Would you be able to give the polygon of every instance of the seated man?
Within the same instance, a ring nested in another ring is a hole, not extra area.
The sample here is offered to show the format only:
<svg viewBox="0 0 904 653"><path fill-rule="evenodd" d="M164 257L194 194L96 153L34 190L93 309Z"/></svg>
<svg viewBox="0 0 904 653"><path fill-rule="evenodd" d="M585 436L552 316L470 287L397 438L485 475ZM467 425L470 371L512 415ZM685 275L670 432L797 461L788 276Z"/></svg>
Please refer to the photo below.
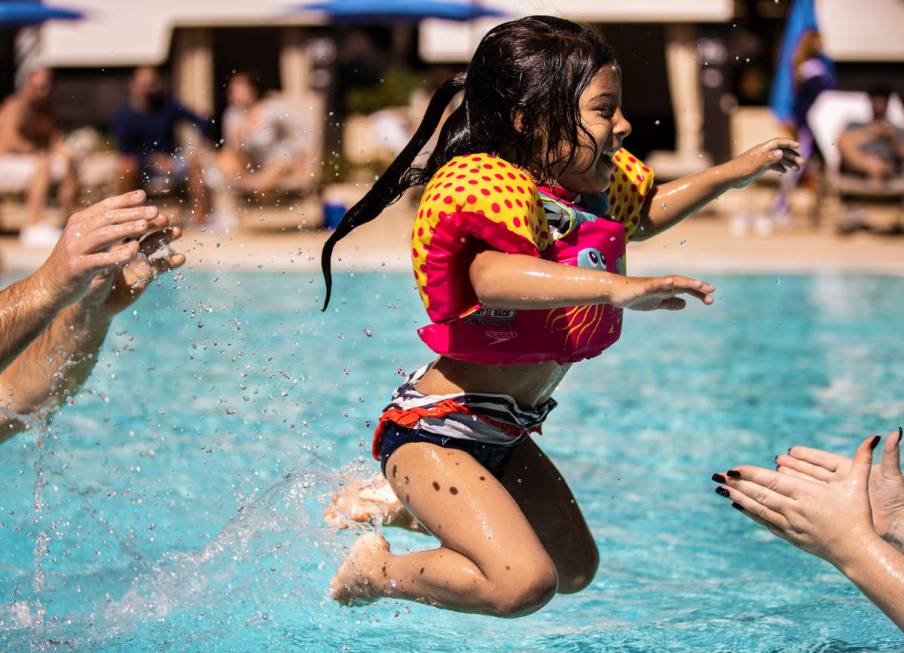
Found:
<svg viewBox="0 0 904 653"><path fill-rule="evenodd" d="M53 184L58 184L58 197L64 216L70 215L73 209L78 183L74 165L64 149L49 102L52 88L52 75L47 69L39 68L29 73L21 90L7 99L0 108L0 192L25 192L27 216L25 225L20 232L20 238L25 246L52 247L60 235L60 228L44 220L47 198Z"/></svg>
<svg viewBox="0 0 904 653"><path fill-rule="evenodd" d="M261 98L260 89L253 73L240 70L231 77L227 90L229 104L223 115L223 129L224 143L219 153L218 162L229 184L234 188L244 191L265 193L274 190L283 181L289 178L300 178L310 171L305 156L305 146L302 131L292 120L286 107L275 96Z"/></svg>
<svg viewBox="0 0 904 653"><path fill-rule="evenodd" d="M904 167L904 130L893 125L886 117L891 90L886 86L875 86L869 92L873 115L872 121L865 123L850 123L838 139L838 146L842 159L842 171L864 175L874 184L879 184L884 181L902 174Z"/></svg>
<svg viewBox="0 0 904 653"><path fill-rule="evenodd" d="M121 157L119 167L121 190L147 184L153 179L162 177L176 186L187 185L192 223L201 223L209 213L209 201L200 152L196 149L184 152L177 147L175 130L178 125L187 123L195 126L207 140L212 134L209 121L189 110L166 92L157 69L149 66L141 66L134 71L129 87L129 99L114 116L112 127Z"/></svg>
<svg viewBox="0 0 904 653"><path fill-rule="evenodd" d="M113 316L134 302L157 273L183 265L185 257L168 251L168 244L180 236L180 229L168 227L169 221L154 208L144 205L145 192L135 191L102 201L72 216L47 261L32 275L0 291L0 442L27 428L30 415L56 406L86 379L92 368Z"/></svg>

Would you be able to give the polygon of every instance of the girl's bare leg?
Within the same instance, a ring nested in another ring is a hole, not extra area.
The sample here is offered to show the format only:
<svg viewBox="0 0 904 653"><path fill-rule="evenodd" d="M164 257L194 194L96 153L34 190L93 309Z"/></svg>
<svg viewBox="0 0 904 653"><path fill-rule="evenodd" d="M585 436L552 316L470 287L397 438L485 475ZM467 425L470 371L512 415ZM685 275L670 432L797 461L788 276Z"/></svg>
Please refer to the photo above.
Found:
<svg viewBox="0 0 904 653"><path fill-rule="evenodd" d="M338 530L349 527L352 522L369 523L375 525L392 526L423 533L423 528L396 496L389 484L380 472L368 479L351 478L344 483L344 487L335 493L330 504L324 511L324 519L329 525Z"/></svg>
<svg viewBox="0 0 904 653"><path fill-rule="evenodd" d="M364 535L356 544L331 583L331 593L338 602L348 603L385 597L410 599L453 610L501 616L520 616L538 610L555 594L557 585L555 566L527 519L505 488L470 455L460 450L446 449L427 443L409 443L399 448L387 461L388 480L395 493L426 529L441 540L441 548L403 555L393 555L382 537L375 534Z"/></svg>
<svg viewBox="0 0 904 653"><path fill-rule="evenodd" d="M47 203L47 196L52 182L50 157L46 154L39 154L37 158L37 163L34 173L28 183L28 188L26 194L27 226L37 225L44 220Z"/></svg>
<svg viewBox="0 0 904 653"><path fill-rule="evenodd" d="M79 182L77 170L74 162L68 157L66 157L66 163L65 172L58 189L58 198L62 211L64 223L76 211L76 204L79 188Z"/></svg>
<svg viewBox="0 0 904 653"><path fill-rule="evenodd" d="M599 563L598 549L581 511L566 482L556 467L531 438L526 438L515 449L503 475L502 484L527 518L555 565L559 581L558 592L571 593L582 590L592 581ZM366 480L352 479L344 489L334 495L331 506L325 510L325 519L336 528L346 528L349 520L420 530L418 523L392 491L382 475Z"/></svg>
<svg viewBox="0 0 904 653"><path fill-rule="evenodd" d="M516 446L503 474L502 483L517 503L537 534L555 564L559 580L558 592L563 593L574 593L586 588L593 579L599 564L599 554L594 538L572 493L558 469L529 436Z"/></svg>

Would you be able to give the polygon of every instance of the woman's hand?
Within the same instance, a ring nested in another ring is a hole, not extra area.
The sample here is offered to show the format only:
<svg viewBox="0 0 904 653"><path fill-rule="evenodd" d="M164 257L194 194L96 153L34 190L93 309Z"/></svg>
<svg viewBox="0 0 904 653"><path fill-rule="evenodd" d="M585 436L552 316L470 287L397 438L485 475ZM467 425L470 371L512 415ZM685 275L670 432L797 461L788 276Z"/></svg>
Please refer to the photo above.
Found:
<svg viewBox="0 0 904 653"><path fill-rule="evenodd" d="M730 500L743 514L803 550L823 558L843 570L856 562L868 543L879 539L873 527L868 491L873 450L880 440L879 435L864 440L858 448L848 472L826 482L810 480L753 466L736 467L725 474L715 474L712 479L721 484L715 491Z"/></svg>
<svg viewBox="0 0 904 653"><path fill-rule="evenodd" d="M901 471L899 449L902 432L900 426L898 431L888 435L885 441L881 463L872 466L869 479L869 496L874 528L879 535L899 550L904 551L904 476ZM833 482L849 474L852 463L850 458L817 449L797 446L791 448L788 453L776 457L779 472L807 480L821 482Z"/></svg>
<svg viewBox="0 0 904 653"><path fill-rule="evenodd" d="M678 275L672 275L665 277L652 278L638 277L625 277L614 283L610 295L611 305L640 311L661 310L682 310L686 305L686 300L678 295L690 295L709 305L714 302L712 295L715 289L712 285L702 281Z"/></svg>
<svg viewBox="0 0 904 653"><path fill-rule="evenodd" d="M788 138L774 138L751 148L736 158L726 163L722 167L727 173L734 187L742 188L748 185L761 175L769 170L773 170L783 174L789 170L798 170L806 162L797 150L801 145L796 141Z"/></svg>

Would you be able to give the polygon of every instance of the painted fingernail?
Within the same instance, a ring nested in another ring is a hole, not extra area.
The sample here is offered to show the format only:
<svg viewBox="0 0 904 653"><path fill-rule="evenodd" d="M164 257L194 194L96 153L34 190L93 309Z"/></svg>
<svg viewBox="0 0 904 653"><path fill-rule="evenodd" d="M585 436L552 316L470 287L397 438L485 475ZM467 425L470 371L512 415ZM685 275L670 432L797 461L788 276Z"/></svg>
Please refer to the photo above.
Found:
<svg viewBox="0 0 904 653"><path fill-rule="evenodd" d="M730 506L740 511L743 511L743 507L739 504L735 502L733 502Z"/></svg>
<svg viewBox="0 0 904 653"><path fill-rule="evenodd" d="M715 492L721 496L724 497L729 497L730 495L729 491L726 489L720 486L720 487L715 488Z"/></svg>
<svg viewBox="0 0 904 653"><path fill-rule="evenodd" d="M735 478L736 479L741 478L741 473L735 470L730 470L728 471L727 472L727 476L731 478Z"/></svg>
<svg viewBox="0 0 904 653"><path fill-rule="evenodd" d="M147 225L145 221L143 220L139 220L135 222L133 226L133 230L138 231L145 229Z"/></svg>
<svg viewBox="0 0 904 653"><path fill-rule="evenodd" d="M899 443L903 435L904 437L904 432L902 432L902 428L900 425L898 428L898 441Z"/></svg>
<svg viewBox="0 0 904 653"><path fill-rule="evenodd" d="M722 475L717 473L712 475L711 479L715 482L720 483L725 483L726 481L725 477Z"/></svg>
<svg viewBox="0 0 904 653"><path fill-rule="evenodd" d="M881 439L881 436L877 435L876 435L870 444L870 448L873 449L877 446Z"/></svg>

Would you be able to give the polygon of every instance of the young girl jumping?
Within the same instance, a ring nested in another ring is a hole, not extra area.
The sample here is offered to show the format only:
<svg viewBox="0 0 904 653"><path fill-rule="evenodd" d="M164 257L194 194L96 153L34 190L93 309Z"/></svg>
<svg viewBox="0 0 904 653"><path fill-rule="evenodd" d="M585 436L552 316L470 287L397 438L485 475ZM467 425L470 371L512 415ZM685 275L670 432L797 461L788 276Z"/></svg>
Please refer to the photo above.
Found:
<svg viewBox="0 0 904 653"><path fill-rule="evenodd" d="M672 183L653 185L653 172L621 147L631 128L621 110L621 75L613 50L590 30L559 18L535 16L499 25L482 39L466 73L449 80L436 93L412 141L357 205L353 206L324 247L322 263L330 301L330 258L335 244L357 226L371 220L412 185L425 185L414 227L411 253L416 284L431 321L418 335L440 357L413 374L394 394L377 427L372 450L391 488L356 488L360 495L341 498L327 514L348 508L354 519L366 520L381 512L387 523L426 529L442 542L438 549L394 556L385 539L373 532L360 537L330 584L333 598L342 603L358 603L385 597L410 599L449 609L501 616L519 616L538 610L557 592L577 592L591 583L598 565L598 550L581 512L561 474L532 439L556 404L551 396L573 362L597 356L619 338L623 310L682 310L687 295L711 305L713 286L682 276L647 278L625 276L625 244L628 239L646 239L668 229L729 188L743 186L770 168L784 172L800 164L793 140L772 140L725 164ZM448 103L463 90L463 101L442 126L437 145L424 168L412 167L415 157L434 132Z"/></svg>

